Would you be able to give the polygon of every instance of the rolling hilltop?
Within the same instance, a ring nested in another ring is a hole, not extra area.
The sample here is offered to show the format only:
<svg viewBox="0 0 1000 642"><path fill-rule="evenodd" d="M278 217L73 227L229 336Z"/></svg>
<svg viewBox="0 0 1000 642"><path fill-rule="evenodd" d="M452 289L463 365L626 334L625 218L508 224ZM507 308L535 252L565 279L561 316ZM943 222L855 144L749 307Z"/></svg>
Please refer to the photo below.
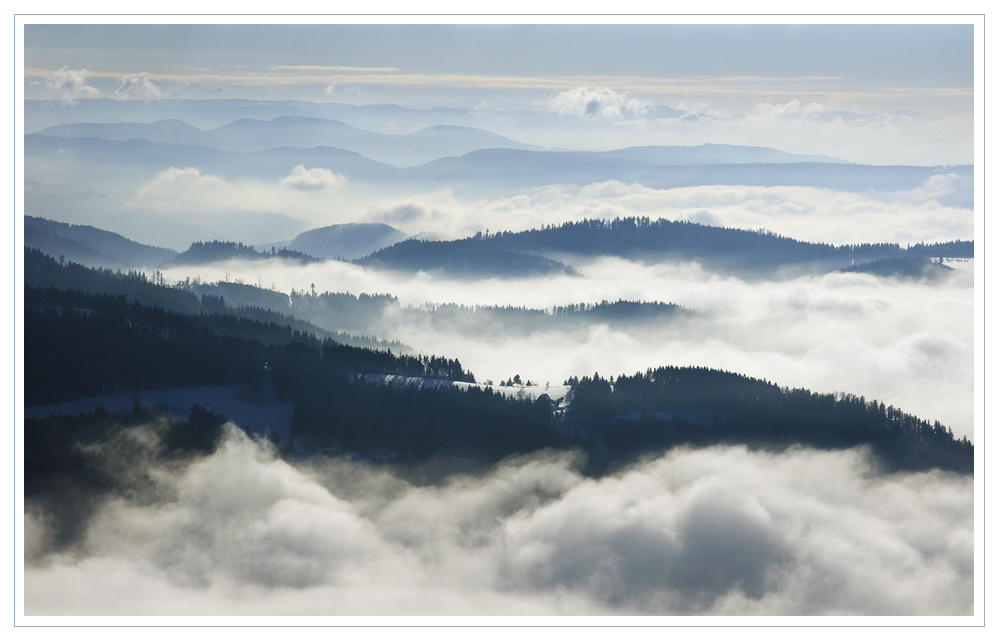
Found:
<svg viewBox="0 0 1000 642"><path fill-rule="evenodd" d="M611 221L588 220L521 232L505 232L489 235L479 234L462 240L433 242L409 240L381 250L355 262L367 267L409 271L436 271L459 278L516 277L527 275L573 274L572 262L575 257L613 256L650 263L670 261L696 261L710 271L752 278L778 278L808 272L820 273L863 266L876 261L907 259L905 272L919 275L929 259L950 258L973 258L973 243L968 241L916 245L905 248L893 243L834 246L827 244L805 242L765 232L716 227L681 221L624 218ZM901 274L900 269L883 275Z"/></svg>
<svg viewBox="0 0 1000 642"><path fill-rule="evenodd" d="M176 251L137 243L118 234L87 225L73 225L25 215L25 245L39 250L49 255L93 267L105 267L115 269L154 268L175 257Z"/></svg>

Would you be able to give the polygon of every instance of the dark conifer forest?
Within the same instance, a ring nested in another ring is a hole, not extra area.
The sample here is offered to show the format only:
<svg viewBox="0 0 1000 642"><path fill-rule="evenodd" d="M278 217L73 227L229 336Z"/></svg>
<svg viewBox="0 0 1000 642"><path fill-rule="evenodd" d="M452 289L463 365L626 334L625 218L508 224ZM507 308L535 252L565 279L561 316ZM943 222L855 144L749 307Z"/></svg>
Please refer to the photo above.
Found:
<svg viewBox="0 0 1000 642"><path fill-rule="evenodd" d="M495 245L484 244L475 238L446 242L442 241L406 240L355 261L358 265L367 267L408 271L431 271L462 278L477 278L493 276L508 278L524 278L554 274L575 274L574 270L560 262L530 253L509 250Z"/></svg>
<svg viewBox="0 0 1000 642"><path fill-rule="evenodd" d="M354 346L399 350L406 348L403 344L393 341L381 341L373 337L352 335L328 330L296 317L259 305L231 305L219 294L204 293L199 296L195 290L217 291L219 287L197 286L188 281L175 287L165 287L161 274L157 270L150 279L143 272L90 268L71 262L60 262L35 249L25 248L25 283L26 287L66 289L87 293L121 295L132 301L182 314L224 314L289 327L302 333L314 335L322 339L330 338ZM245 298L258 302L267 302L275 296L287 299L284 295L259 288L227 282L227 291L236 288L252 291L252 295Z"/></svg>
<svg viewBox="0 0 1000 642"><path fill-rule="evenodd" d="M973 243L968 241L913 245L905 248L895 243L836 245L800 241L763 230L754 231L710 226L683 221L631 217L609 220L589 219L520 232L480 233L466 239L436 242L408 240L378 251L355 262L368 267L412 271L439 271L455 277L474 278L486 276L517 277L576 272L573 268L546 256L619 257L651 263L668 260L697 261L711 271L748 277L774 276L782 271L823 273L875 261L907 259L906 273L917 271L931 259L952 258L973 258ZM895 275L899 269L883 275Z"/></svg>
<svg viewBox="0 0 1000 642"><path fill-rule="evenodd" d="M275 257L285 259L290 259L305 264L321 260L294 250L286 249L275 250L273 247L270 253L257 251L253 247L237 242L211 241L209 242L195 242L185 251L178 254L166 262L171 265L199 265L236 258L256 260Z"/></svg>
<svg viewBox="0 0 1000 642"><path fill-rule="evenodd" d="M867 444L890 470L939 468L972 473L972 445L965 439L956 440L949 429L937 422L928 422L891 406L850 394L820 394L804 389L781 388L777 384L723 371L701 368L662 367L632 376L623 375L611 382L597 374L573 381L573 406L566 427L609 458L629 459L652 449L688 444L740 443L769 448L799 444L822 448L845 448Z"/></svg>

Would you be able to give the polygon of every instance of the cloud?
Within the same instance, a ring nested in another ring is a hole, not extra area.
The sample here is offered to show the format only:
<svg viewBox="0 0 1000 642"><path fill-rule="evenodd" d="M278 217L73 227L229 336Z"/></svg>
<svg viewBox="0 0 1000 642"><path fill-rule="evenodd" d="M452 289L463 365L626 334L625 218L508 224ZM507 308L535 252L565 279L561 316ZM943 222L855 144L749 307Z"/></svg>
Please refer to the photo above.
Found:
<svg viewBox="0 0 1000 642"><path fill-rule="evenodd" d="M142 188L138 195L140 199L153 199L162 200L182 194L196 192L204 195L214 192L218 192L226 188L227 184L222 178L211 175L202 175L200 170L191 167L185 168L172 167L158 173L156 179Z"/></svg>
<svg viewBox="0 0 1000 642"><path fill-rule="evenodd" d="M367 467L333 459L291 464L232 429L216 454L181 466L147 471L160 487L156 501L121 495L104 503L72 550L45 549L43 520L31 512L24 586L26 614L482 614L655 614L888 615L971 614L973 595L973 514L971 478L932 473L876 476L862 451L760 453L741 448L678 449L615 476L591 480L580 475L573 454L547 453L504 461L485 473L455 475L427 484L414 483L391 467Z"/></svg>
<svg viewBox="0 0 1000 642"><path fill-rule="evenodd" d="M202 173L198 168L182 168L172 167L158 173L154 179L140 187L133 200L133 205L162 212L177 211L224 211L271 212L299 218L308 218L325 214L330 210L329 196L346 183L346 178L323 168L307 168L300 164L293 168L289 174L275 182L249 180L241 181L228 181L218 176Z"/></svg>
<svg viewBox="0 0 1000 642"><path fill-rule="evenodd" d="M908 192L895 193L895 196L901 200L916 203L933 201L939 201L944 197L950 196L961 190L969 190L972 186L971 178L952 173L944 173L932 176L923 182L920 187Z"/></svg>
<svg viewBox="0 0 1000 642"><path fill-rule="evenodd" d="M145 72L127 75L120 79L118 88L114 92L113 97L117 99L128 100L155 100L161 98L161 91L152 81L149 73Z"/></svg>
<svg viewBox="0 0 1000 642"><path fill-rule="evenodd" d="M643 115L653 106L651 102L636 98L627 93L620 93L610 89L599 87L592 88L584 87L564 91L548 101L549 108L563 116L582 116L588 119L597 118L620 119L624 117L623 110L633 116Z"/></svg>
<svg viewBox="0 0 1000 642"><path fill-rule="evenodd" d="M100 96L99 90L87 84L87 78L92 74L85 69L79 70L74 70L64 67L56 71L49 73L44 81L49 88L58 92L64 101L72 101L79 98L95 98Z"/></svg>
<svg viewBox="0 0 1000 642"><path fill-rule="evenodd" d="M815 102L803 105L799 100L792 100L787 103L783 104L759 103L755 106L753 112L747 117L760 120L775 119L782 119L786 120L791 119L806 118L811 115L824 112L824 105Z"/></svg>
<svg viewBox="0 0 1000 642"><path fill-rule="evenodd" d="M332 171L322 168L307 169L301 164L295 167L289 175L279 181L279 185L299 190L313 190L340 187L344 181L343 176L335 175Z"/></svg>

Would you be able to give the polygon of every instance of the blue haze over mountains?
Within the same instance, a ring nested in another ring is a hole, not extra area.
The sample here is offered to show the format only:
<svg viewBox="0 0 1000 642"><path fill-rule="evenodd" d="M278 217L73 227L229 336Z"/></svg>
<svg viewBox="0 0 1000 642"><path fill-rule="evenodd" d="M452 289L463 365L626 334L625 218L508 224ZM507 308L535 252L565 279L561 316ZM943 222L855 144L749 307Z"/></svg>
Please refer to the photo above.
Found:
<svg viewBox="0 0 1000 642"><path fill-rule="evenodd" d="M881 196L918 189L930 178L944 173L957 178L956 189L937 197L943 205L968 208L972 205L972 167L865 166L817 155L797 155L769 148L725 145L631 147L608 151L570 151L546 150L475 127L490 125L490 117L472 110L440 109L418 110L388 105L360 107L338 104L212 100L151 102L90 100L68 105L60 101L26 101L25 159L28 212L39 217L76 223L106 221L104 227L134 237L143 230L160 243L182 251L191 241L215 238L261 244L290 239L307 228L282 213L262 211L237 216L217 213L218 224L205 226L212 217L189 216L168 226L148 217L141 227L123 202L164 169L189 167L229 180L279 180L298 165L324 168L347 179L355 187L389 195L446 189L466 198L500 197L517 190L556 184L581 185L604 181L641 184L656 189L712 185L806 186ZM548 112L520 112L510 117L541 123L559 116ZM206 130L183 120L188 117Z"/></svg>
<svg viewBox="0 0 1000 642"><path fill-rule="evenodd" d="M937 197L945 205L971 207L972 167L861 166L828 156L792 154L771 148L725 145L631 147L603 152L546 150L472 127L447 123L489 120L475 110L438 109L418 110L394 106L217 100L131 101L88 100L69 105L61 101L27 101L26 118L30 129L46 122L55 123L25 136L28 211L41 215L26 222L26 244L88 265L131 268L159 266L172 259L171 250L148 247L82 225L72 227L47 220L72 203L77 212L95 211L117 199L113 191L134 189L166 168L197 168L200 176L212 175L228 179L280 180L294 167L319 167L355 183L391 193L444 188L471 195L496 194L554 184L584 185L606 181L637 183L655 189L716 185L801 186L886 195L916 190L943 171L957 181L957 189ZM269 245L320 258L358 260L410 236L385 224L335 225L303 231L289 216L263 211L216 215L220 226L234 229L228 240L249 242L266 252ZM538 274L574 268L541 257L524 255L521 268L514 268L519 256L497 248L481 249L477 267L430 255L457 251L458 245L420 245L424 259L413 264L392 263L384 252L364 263L407 269L447 265L462 274ZM201 237L194 217L187 227L177 224L167 244L180 250ZM386 129L418 129L408 133L369 131L328 117L333 116ZM543 121L554 116L543 112L522 112L515 116ZM722 251L721 247L696 252L690 256L704 260ZM176 117L214 125L234 116L240 117L205 130ZM255 238L234 238L239 229L257 229ZM49 173L62 176L58 187L44 185ZM119 118L149 119L174 116L149 122L118 122ZM598 256L615 251L590 247L585 253ZM88 117L95 122L59 122ZM845 267L841 259L827 268ZM757 241L743 233L750 246ZM218 226L208 237L218 238ZM972 255L963 249L956 256Z"/></svg>
<svg viewBox="0 0 1000 642"><path fill-rule="evenodd" d="M436 125L408 134L383 134L359 129L338 121L292 116L282 116L270 121L241 119L215 129L203 131L178 120L160 121L148 124L130 123L61 125L44 129L37 134L68 138L96 138L120 141L132 139L143 139L151 142L188 145L238 152L261 151L278 147L332 147L357 152L370 159L399 166L417 165L445 156L461 155L474 150L489 148L542 149L536 146L526 145L479 129L450 125Z"/></svg>
<svg viewBox="0 0 1000 642"><path fill-rule="evenodd" d="M928 167L906 166L863 166L837 162L800 161L775 149L720 146L708 148L632 148L607 152L540 152L501 148L483 149L434 160L415 167L398 167L365 158L357 152L330 147L297 148L276 147L254 152L235 152L204 147L151 142L135 138L117 142L99 138L67 138L34 134L25 137L27 162L44 160L55 154L71 153L97 176L103 171L139 177L164 166L195 166L217 175L273 179L286 174L294 162L327 168L353 180L428 188L451 186L473 194L556 183L583 184L604 180L635 182L660 189L704 185L809 186L859 192L892 192L916 189L928 179L943 172L954 173L966 180L962 188L943 202L962 207L972 207L971 166ZM742 161L729 160L730 153Z"/></svg>
<svg viewBox="0 0 1000 642"><path fill-rule="evenodd" d="M389 104L361 105L296 101L262 101L223 99L205 100L132 101L95 99L69 104L64 101L25 100L25 131L32 134L51 126L79 123L147 123L176 119L199 129L215 129L241 119L269 121L286 116L340 121L354 127L382 133L408 133L436 125L483 127L501 118L519 124L534 123L543 126L559 123L560 115L551 112L506 110L501 111L462 109L443 107L418 109ZM680 117L686 113L666 106L654 106L647 114L652 117Z"/></svg>

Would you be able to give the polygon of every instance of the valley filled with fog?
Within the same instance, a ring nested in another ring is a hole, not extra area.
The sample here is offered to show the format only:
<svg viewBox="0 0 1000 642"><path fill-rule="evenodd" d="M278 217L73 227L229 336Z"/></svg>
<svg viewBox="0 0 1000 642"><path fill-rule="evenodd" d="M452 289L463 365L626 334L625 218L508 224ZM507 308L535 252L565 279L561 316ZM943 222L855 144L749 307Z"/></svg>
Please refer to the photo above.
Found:
<svg viewBox="0 0 1000 642"><path fill-rule="evenodd" d="M787 386L861 394L941 420L958 433L972 438L973 348L972 263L954 262L953 272L939 282L905 281L848 273L793 277L780 281L750 282L708 274L696 264L641 265L612 257L575 264L583 276L558 276L531 279L447 280L420 273L415 275L373 271L335 261L305 266L277 259L251 263L236 261L164 270L168 278L183 280L192 276L210 282L240 279L284 292L311 288L358 294L390 293L399 299L399 306L386 308L367 331L377 336L397 340L422 353L455 355L482 380L504 380L513 376L561 384L566 378L599 372L604 375L631 374L661 365L697 365L739 372ZM544 309L578 303L621 300L677 303L692 314L626 324L593 323L573 328L540 328L492 329L473 320L452 326L432 323L427 315L405 314L405 308L437 304L512 306Z"/></svg>
<svg viewBox="0 0 1000 642"><path fill-rule="evenodd" d="M82 37L75 27L36 27L34 56L25 73L23 182L24 396L24 594L26 615L972 615L976 566L973 496L976 437L976 288L983 260L972 148L971 90L932 65L918 71L947 89L873 90L904 82L891 75L854 82L873 66L790 70L774 60L745 75L677 69L669 80L647 77L617 57L600 75L559 57L549 72L411 70L380 54L354 68L263 64L244 42L247 69L202 76L192 66L151 69L123 76L63 65L50 39ZM970 30L891 31L917 58L932 35L962 51ZM450 28L409 26L398 31L402 51L437 50L407 34ZM813 27L819 47L845 47L840 29ZM647 30L604 27L621 47ZM469 51L489 51L495 32L481 25L482 43L463 41ZM261 416L257 426L241 425L225 408ZM348 40L377 27L329 27ZM308 27L261 30L280 41ZM777 27L747 38L799 38ZM171 403L142 402L152 390ZM534 27L561 37L575 29ZM725 31L697 30L709 43Z"/></svg>
<svg viewBox="0 0 1000 642"><path fill-rule="evenodd" d="M580 476L572 455L549 453L510 460L477 475L461 474L428 484L426 470L361 467L339 460L286 463L233 428L213 456L179 464L158 464L149 451L156 438L138 428L127 437L134 446L102 454L102 463L123 476L150 479L139 491L104 502L74 546L54 551L44 513L26 513L26 611L33 615L568 615L723 615L966 614L973 594L971 478L934 472L889 476L875 475L863 452L795 450L778 455L731 447L673 451L615 476L595 480Z"/></svg>

